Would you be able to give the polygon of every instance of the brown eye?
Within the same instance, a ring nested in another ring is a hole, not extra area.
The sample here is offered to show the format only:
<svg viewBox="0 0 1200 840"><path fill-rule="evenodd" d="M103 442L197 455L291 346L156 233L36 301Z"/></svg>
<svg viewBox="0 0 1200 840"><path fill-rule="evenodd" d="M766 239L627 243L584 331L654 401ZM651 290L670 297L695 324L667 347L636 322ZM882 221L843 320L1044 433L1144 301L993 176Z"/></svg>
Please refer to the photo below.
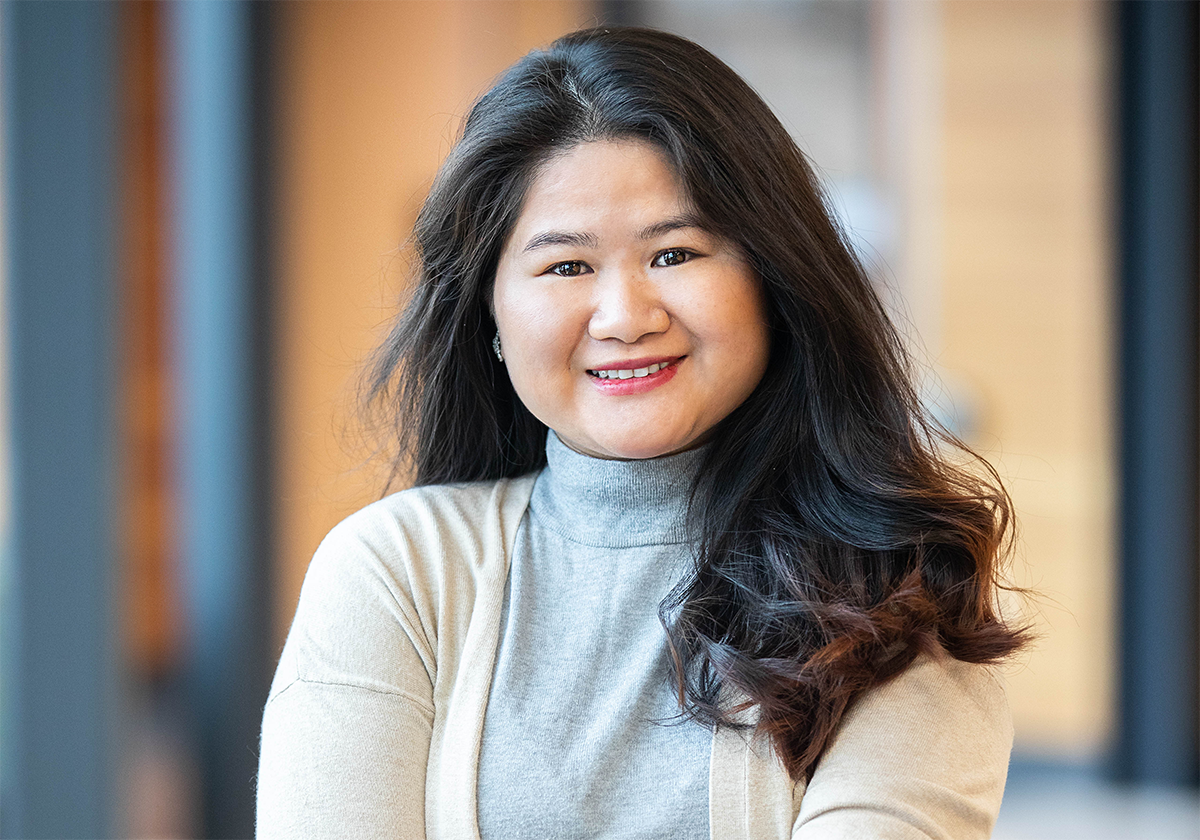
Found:
<svg viewBox="0 0 1200 840"><path fill-rule="evenodd" d="M667 267L679 265L687 261L692 257L691 253L683 249L670 249L657 254L651 264L656 267Z"/></svg>
<svg viewBox="0 0 1200 840"><path fill-rule="evenodd" d="M585 268L584 264L578 261L569 261L556 264L550 267L549 272L562 277L575 277L585 273Z"/></svg>

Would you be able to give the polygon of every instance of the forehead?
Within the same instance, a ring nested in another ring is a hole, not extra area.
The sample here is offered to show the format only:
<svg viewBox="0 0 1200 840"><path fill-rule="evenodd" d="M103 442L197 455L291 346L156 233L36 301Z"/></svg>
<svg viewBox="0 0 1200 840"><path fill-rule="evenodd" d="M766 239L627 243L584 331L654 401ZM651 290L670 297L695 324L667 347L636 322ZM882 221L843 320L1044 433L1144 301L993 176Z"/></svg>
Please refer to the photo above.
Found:
<svg viewBox="0 0 1200 840"><path fill-rule="evenodd" d="M516 224L515 234L530 233L532 228L590 226L621 223L644 224L655 216L677 214L691 210L691 204L673 167L658 147L643 140L592 140L551 156L535 173Z"/></svg>

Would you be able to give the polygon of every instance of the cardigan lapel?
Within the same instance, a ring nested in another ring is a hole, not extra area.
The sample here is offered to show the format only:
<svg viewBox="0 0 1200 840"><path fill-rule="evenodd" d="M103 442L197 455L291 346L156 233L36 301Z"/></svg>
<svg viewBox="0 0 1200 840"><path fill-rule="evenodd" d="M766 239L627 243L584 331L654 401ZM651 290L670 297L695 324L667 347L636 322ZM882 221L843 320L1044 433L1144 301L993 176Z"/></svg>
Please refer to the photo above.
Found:
<svg viewBox="0 0 1200 840"><path fill-rule="evenodd" d="M470 610L470 617L456 663L444 672L439 662L439 677L448 679L444 715L435 719L426 804L428 836L437 840L479 840L477 793L478 766L484 721L499 640L501 615L509 563L517 531L529 501L535 476L499 481L484 513L475 552L476 564L472 571L473 591L457 593L465 597L455 608Z"/></svg>
<svg viewBox="0 0 1200 840"><path fill-rule="evenodd" d="M793 783L767 739L753 731L721 727L714 735L711 755L709 805L711 840L789 840L806 786L804 782ZM740 723L752 724L757 720L756 708L752 708L740 715Z"/></svg>

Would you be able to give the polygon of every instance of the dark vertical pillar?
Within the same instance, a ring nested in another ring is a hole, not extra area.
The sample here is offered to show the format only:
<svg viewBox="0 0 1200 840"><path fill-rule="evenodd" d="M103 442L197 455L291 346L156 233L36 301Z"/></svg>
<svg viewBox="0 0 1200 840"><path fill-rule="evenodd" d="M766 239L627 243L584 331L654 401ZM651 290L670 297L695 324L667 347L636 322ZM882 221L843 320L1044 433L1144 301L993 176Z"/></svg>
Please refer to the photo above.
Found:
<svg viewBox="0 0 1200 840"><path fill-rule="evenodd" d="M271 675L271 662L265 648L270 618L265 588L269 557L265 547L265 407L261 229L255 207L262 194L256 172L255 6L221 1L171 3L166 14L170 72L171 187L173 203L175 357L178 374L178 462L181 545L189 626L188 694L193 706L193 725L202 772L204 832L207 837L250 837L253 833L254 785L262 707Z"/></svg>
<svg viewBox="0 0 1200 840"><path fill-rule="evenodd" d="M1198 771L1197 724L1198 703L1197 668L1198 488L1197 277L1197 6L1195 2L1122 2L1117 15L1121 66L1119 101L1120 172L1121 445L1121 667L1116 762L1117 775L1131 781L1195 785Z"/></svg>
<svg viewBox="0 0 1200 840"><path fill-rule="evenodd" d="M11 505L1 567L3 636L0 833L7 837L97 838L114 835L117 659L113 610L115 461L114 457L113 248L115 228L115 7L105 3L7 3L0 5L3 38L5 311L9 436L4 445L11 467Z"/></svg>

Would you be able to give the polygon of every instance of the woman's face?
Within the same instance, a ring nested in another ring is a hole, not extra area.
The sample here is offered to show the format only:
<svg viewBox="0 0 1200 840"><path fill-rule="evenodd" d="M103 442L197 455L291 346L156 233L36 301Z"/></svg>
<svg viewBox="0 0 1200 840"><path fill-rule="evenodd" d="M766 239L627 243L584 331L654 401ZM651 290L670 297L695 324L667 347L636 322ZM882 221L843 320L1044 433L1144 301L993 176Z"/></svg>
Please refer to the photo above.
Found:
<svg viewBox="0 0 1200 840"><path fill-rule="evenodd" d="M546 162L533 181L521 214L498 262L493 302L505 362L515 391L528 409L574 450L599 458L650 458L681 451L702 443L713 428L748 397L762 377L768 358L768 331L759 281L736 246L700 228L673 170L655 146L637 141L599 141L582 144Z"/></svg>

